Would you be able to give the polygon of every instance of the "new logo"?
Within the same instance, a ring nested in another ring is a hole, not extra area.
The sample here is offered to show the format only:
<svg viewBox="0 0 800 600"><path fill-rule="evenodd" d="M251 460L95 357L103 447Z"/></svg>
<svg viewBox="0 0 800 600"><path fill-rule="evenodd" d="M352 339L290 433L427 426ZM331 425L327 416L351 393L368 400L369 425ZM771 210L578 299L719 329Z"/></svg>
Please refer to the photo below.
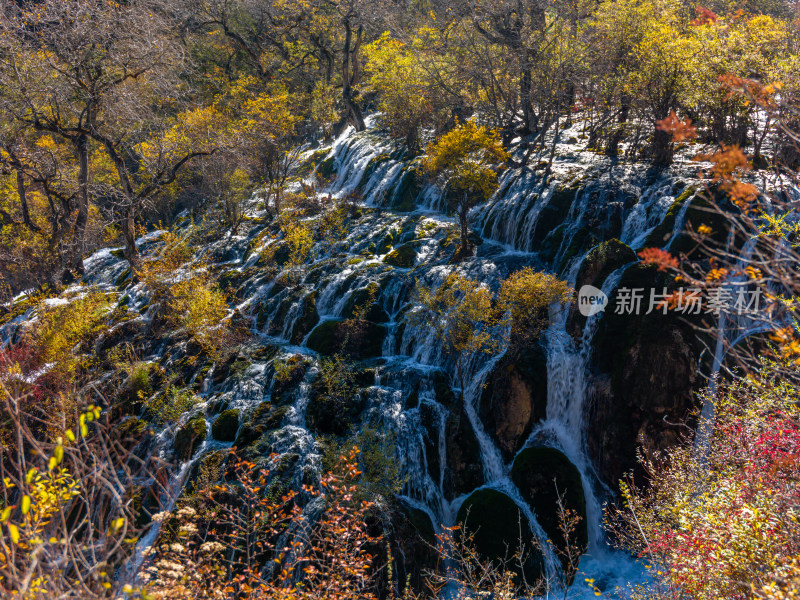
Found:
<svg viewBox="0 0 800 600"><path fill-rule="evenodd" d="M588 317L603 312L608 304L608 296L602 290L590 285L583 285L578 292L578 308L581 315Z"/></svg>

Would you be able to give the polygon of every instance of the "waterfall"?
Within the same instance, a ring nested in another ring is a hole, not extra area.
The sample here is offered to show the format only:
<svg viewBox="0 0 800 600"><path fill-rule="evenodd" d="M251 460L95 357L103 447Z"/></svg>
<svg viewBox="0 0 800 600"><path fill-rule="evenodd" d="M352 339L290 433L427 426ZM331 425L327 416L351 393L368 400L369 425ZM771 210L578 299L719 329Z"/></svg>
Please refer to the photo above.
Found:
<svg viewBox="0 0 800 600"><path fill-rule="evenodd" d="M215 365L203 382L202 397L240 410L242 422L263 402L276 402L273 362L299 353L307 367L296 387L283 394L281 420L269 434L269 451L299 457L291 480L296 484L311 482L320 473L323 450L310 426L320 356L308 347L311 330L296 336L296 326L313 294L320 323L341 319L369 285L377 288L376 303L384 312L386 335L377 351L356 365L362 378L374 372L374 380L359 384L367 409L353 420L353 430L378 422L380 431L397 437L393 455L402 477L401 501L429 516L436 533L456 524L459 509L474 490L491 489L507 494L528 520L531 534L544 547L546 572L552 577L561 567L535 513L510 477L515 455L508 462L481 417L481 398L486 385L506 357L504 347L463 357L466 384L458 391L448 378L456 360L430 325L411 318L417 312L413 291L417 282L435 288L456 270L495 291L500 280L525 265L559 274L575 287L585 257L600 242L616 238L636 251L648 243L648 237L670 212L676 216L666 250L683 230L690 201L672 212L674 181L666 174L653 183L644 165L619 165L586 151L556 157L552 176L545 183L540 172L526 168L505 170L495 197L470 215L483 239L473 258L451 265L453 217L447 216L441 192L428 183L418 182L414 210L397 214L386 206L413 165L395 145L374 131L372 117L365 133L347 129L325 151L335 170L318 197L357 198L361 212L343 242L318 242L296 284L289 287L271 280L259 266L259 253L274 241L262 239L256 226L245 238L219 241L225 260L213 266L237 276L237 311L252 321L253 347L272 351L222 382L214 382ZM546 359L547 398L544 419L530 425L530 433L517 452L539 445L559 449L577 469L584 491L589 545L580 569L612 595L614 586L638 578L641 570L633 559L609 551L602 532L602 503L613 495L595 471L587 446L593 346L603 312L588 318L579 332L568 311L552 307L549 325L541 340ZM477 443L484 483L466 491L446 491L449 443L447 436L448 418L463 409ZM106 249L87 259L87 280L112 291L128 263ZM172 509L193 463L206 451L229 446L208 438L192 459L174 469L164 507ZM383 260L392 249L406 244L413 249L413 266L397 268ZM605 294L612 295L630 265L616 265L600 286ZM123 288L135 310L149 303L146 289L140 284ZM159 531L154 527L140 540L131 568L142 567L141 549L155 541ZM720 339L714 362L718 369L724 359L724 335L730 324L720 320ZM0 328L4 341L31 315L27 313ZM569 594L593 597L580 574ZM144 249L158 246L158 231L139 240ZM146 359L163 362L167 350L165 342ZM255 202L247 216L257 215ZM380 245L390 237L390 248Z"/></svg>

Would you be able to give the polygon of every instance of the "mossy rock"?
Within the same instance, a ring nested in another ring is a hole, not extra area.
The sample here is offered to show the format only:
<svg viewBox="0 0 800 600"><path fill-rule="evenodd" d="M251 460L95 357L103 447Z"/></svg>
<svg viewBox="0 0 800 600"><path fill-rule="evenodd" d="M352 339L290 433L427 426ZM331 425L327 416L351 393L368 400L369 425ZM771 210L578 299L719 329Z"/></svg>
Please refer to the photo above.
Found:
<svg viewBox="0 0 800 600"><path fill-rule="evenodd" d="M474 492L464 501L457 514L457 521L465 530L473 535L475 547L478 553L498 566L506 559L511 559L516 552L520 550L522 554L527 554L528 558L521 571L515 564L512 568L518 577L524 573L526 580L530 583L535 583L543 574L543 560L538 548L532 547L529 541L532 537L528 520L511 498L501 492L491 489L483 489Z"/></svg>
<svg viewBox="0 0 800 600"><path fill-rule="evenodd" d="M290 342L294 344L300 344L306 336L319 322L320 318L316 306L316 292L312 292L302 300L301 311L296 320L290 336Z"/></svg>
<svg viewBox="0 0 800 600"><path fill-rule="evenodd" d="M686 202L691 202L691 199L695 192L695 188L691 186L686 186L670 206L664 218L653 230L648 236L643 247L656 247L660 248L667 244L672 237L677 217L678 217Z"/></svg>
<svg viewBox="0 0 800 600"><path fill-rule="evenodd" d="M416 207L416 200L421 192L423 179L418 173L418 169L416 165L412 165L406 169L391 198L391 205L393 209L399 212L412 212Z"/></svg>
<svg viewBox="0 0 800 600"><path fill-rule="evenodd" d="M312 173L317 164L323 160L330 153L330 149L324 148L325 149L316 150L298 166L297 172L294 174L298 177L305 177Z"/></svg>
<svg viewBox="0 0 800 600"><path fill-rule="evenodd" d="M283 369L280 378L273 375L273 386L271 392L271 399L274 404L281 405L291 401L291 396L287 393L303 380L309 363L305 357L299 354L296 354L281 362ZM277 369L277 364L273 362L273 367Z"/></svg>
<svg viewBox="0 0 800 600"><path fill-rule="evenodd" d="M414 267L416 260L416 244L412 243L406 243L396 248L384 257L383 262L399 268L410 268Z"/></svg>
<svg viewBox="0 0 800 600"><path fill-rule="evenodd" d="M517 455L512 468L512 478L520 492L533 509L539 524L556 547L564 550L568 544L561 529L558 511L558 495L563 495L566 508L575 512L580 520L570 542L582 553L586 550L588 542L588 527L586 513L586 503L582 481L579 471L561 451L552 448L541 447L525 449ZM562 563L567 561L562 557Z"/></svg>
<svg viewBox="0 0 800 600"><path fill-rule="evenodd" d="M180 460L185 461L191 458L195 452L205 440L207 435L206 423L204 416L200 415L191 419L176 433L174 445L176 455Z"/></svg>
<svg viewBox="0 0 800 600"><path fill-rule="evenodd" d="M382 255L388 253L394 244L394 236L392 232L388 232L382 239L380 243L376 245L375 254Z"/></svg>
<svg viewBox="0 0 800 600"><path fill-rule="evenodd" d="M226 442L232 442L236 437L237 431L239 427L239 410L235 409L229 409L220 413L220 414L213 423L211 430L213 438L219 441Z"/></svg>
<svg viewBox="0 0 800 600"><path fill-rule="evenodd" d="M578 183L567 186L560 186L555 189L550 196L546 204L542 207L536 222L532 235L534 247L542 242L547 236L552 231L564 222L569 214L572 205L582 184Z"/></svg>
<svg viewBox="0 0 800 600"><path fill-rule="evenodd" d="M114 257L118 259L124 259L125 257L124 248L118 248L110 250L110 254Z"/></svg>
<svg viewBox="0 0 800 600"><path fill-rule="evenodd" d="M330 179L335 171L335 157L332 155L327 158L323 159L318 165L315 172L316 174L324 179Z"/></svg>
<svg viewBox="0 0 800 600"><path fill-rule="evenodd" d="M240 448L247 447L264 435L264 434L280 427L283 420L289 409L287 406L277 406L270 402L261 402L249 416L240 429L235 441L235 447Z"/></svg>
<svg viewBox="0 0 800 600"><path fill-rule="evenodd" d="M381 356L383 342L388 329L383 325L369 321L351 319L346 321L326 321L320 324L311 332L307 343L308 347L323 355L333 355L341 352L351 358L359 360Z"/></svg>
<svg viewBox="0 0 800 600"><path fill-rule="evenodd" d="M607 277L615 270L625 264L633 262L638 260L636 253L627 245L615 238L601 243L593 248L587 255L581 265L576 281L576 289L588 284L600 288Z"/></svg>

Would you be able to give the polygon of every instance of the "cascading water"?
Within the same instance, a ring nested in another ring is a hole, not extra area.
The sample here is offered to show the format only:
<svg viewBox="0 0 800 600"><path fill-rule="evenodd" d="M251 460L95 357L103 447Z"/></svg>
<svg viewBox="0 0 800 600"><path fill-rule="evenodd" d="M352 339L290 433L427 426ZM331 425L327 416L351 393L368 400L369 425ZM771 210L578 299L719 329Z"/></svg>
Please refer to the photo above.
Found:
<svg viewBox="0 0 800 600"><path fill-rule="evenodd" d="M380 433L395 436L395 458L404 484L399 499L428 517L437 532L456 523L459 508L474 490L491 489L507 495L520 509L544 548L547 573L553 575L560 567L537 516L511 478L515 457L526 448L546 446L560 450L578 471L585 495L589 545L580 569L613 597L615 587L640 576L635 561L607 549L602 531L602 503L611 493L596 473L587 448L589 385L594 338L603 313L589 317L576 336L568 310L553 311L542 345L546 353L546 413L511 457L504 455L483 421L480 402L488 381L505 357L505 347L463 358L466 386L443 386L462 395L458 400L443 398L442 381L449 383L454 361L432 328L409 317L415 310L413 287L420 282L435 289L454 269L492 289L511 272L524 266L550 270L575 285L587 253L601 241L616 238L637 250L649 243L649 235L664 221L674 202L674 182L666 176L652 181L646 170L612 164L588 152L557 156L549 182L532 169L507 170L495 197L471 216L484 237L476 256L457 265L450 264L446 241L452 238L453 218L441 213L445 204L438 190L421 181L415 190L416 212L394 213L386 205L406 177L408 164L394 146L370 131L357 134L348 129L333 144L328 152L336 175L319 197L360 197L363 215L354 221L345 241L317 245L311 264L293 285L280 285L259 271L259 253L275 241L251 237L223 239L224 269L240 277L237 312L253 319L254 346L275 346L274 355L250 358L247 368L217 380L214 367L199 387L205 408L215 402L240 411L240 427L257 406L276 401L275 363L299 356L309 365L300 382L280 400L287 405L276 430L270 433L270 451L297 459L293 480L297 485L319 474L323 448L310 430L309 407L318 370L317 354L308 347L314 325L347 318L352 305L372 286L378 290L373 302L385 313L383 344L365 363L374 373L374 381L360 390L366 407L359 420L379 425ZM454 440L447 437L450 419L462 407L478 449L481 482L462 489L453 487L450 457ZM127 264L106 249L87 260L87 280L112 290ZM170 483L172 504L192 464L206 450L228 446L209 438L192 460L180 465ZM388 236L394 248L408 247L409 263L398 267L383 261L390 249L377 250ZM609 297L621 281L629 265L620 265L604 278L601 288ZM125 289L131 307L146 307L148 293L139 285ZM666 249L683 229L689 201L677 210ZM573 597L595 597L579 576L570 592ZM301 328L312 304L316 312L311 329ZM141 539L140 547L153 542L158 533L155 527ZM140 245L157 244L158 231L139 241ZM163 361L163 346L145 360ZM13 334L8 324L1 331L4 339ZM209 432L215 415L206 417ZM261 210L255 199L250 212ZM172 442L165 432L164 449Z"/></svg>

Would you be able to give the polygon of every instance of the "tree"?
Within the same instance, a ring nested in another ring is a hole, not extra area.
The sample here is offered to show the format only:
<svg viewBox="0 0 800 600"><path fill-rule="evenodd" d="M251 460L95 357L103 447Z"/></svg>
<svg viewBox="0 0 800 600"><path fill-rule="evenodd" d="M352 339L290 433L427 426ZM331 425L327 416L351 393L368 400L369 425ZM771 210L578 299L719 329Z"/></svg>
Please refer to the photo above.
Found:
<svg viewBox="0 0 800 600"><path fill-rule="evenodd" d="M130 202L131 193L125 161L128 157L117 145L123 136L118 129L132 121L141 121L152 98L168 98L175 85L166 75L181 61L181 53L173 38L169 22L154 1L146 0L132 3L94 2L90 0L47 0L36 3L20 3L4 0L1 5L0 32L0 100L5 114L38 132L44 132L67 141L73 147L78 165L78 191L71 264L80 270L85 246L85 233L92 193L89 166L92 141L112 150L112 159L120 170L120 189ZM121 219L122 228L128 228L133 217L128 209ZM128 244L128 252L135 261L134 248Z"/></svg>
<svg viewBox="0 0 800 600"><path fill-rule="evenodd" d="M425 171L433 177L443 189L444 196L449 205L456 213L459 221L461 238L460 255L466 255L470 250L470 243L468 237L468 217L470 209L489 199L498 186L498 176L495 169L497 164L506 160L509 156L502 147L497 132L491 132L471 120L457 126L428 147L426 157L423 163Z"/></svg>
<svg viewBox="0 0 800 600"><path fill-rule="evenodd" d="M411 155L416 155L420 149L420 130L424 124L435 120L436 101L433 87L430 83L413 52L406 48L403 43L390 37L387 31L379 38L365 47L367 59L365 67L369 89L377 94L379 101L378 107L382 114L382 119L393 135L405 139L406 148Z"/></svg>
<svg viewBox="0 0 800 600"><path fill-rule="evenodd" d="M539 337L548 326L549 318L548 310L551 305L571 302L575 290L569 287L568 283L549 273L533 271L529 266L513 273L501 282L497 298L497 309L500 314L500 319L509 325L509 344L514 348L523 348Z"/></svg>
<svg viewBox="0 0 800 600"><path fill-rule="evenodd" d="M497 347L497 341L490 330L494 324L493 297L490 289L455 272L450 274L435 290L419 284L417 288L417 294L421 308L416 314L416 319L432 328L435 334L445 345L454 360L455 365L454 380L463 394L465 389L467 373L466 369L471 355L485 352L489 352Z"/></svg>

